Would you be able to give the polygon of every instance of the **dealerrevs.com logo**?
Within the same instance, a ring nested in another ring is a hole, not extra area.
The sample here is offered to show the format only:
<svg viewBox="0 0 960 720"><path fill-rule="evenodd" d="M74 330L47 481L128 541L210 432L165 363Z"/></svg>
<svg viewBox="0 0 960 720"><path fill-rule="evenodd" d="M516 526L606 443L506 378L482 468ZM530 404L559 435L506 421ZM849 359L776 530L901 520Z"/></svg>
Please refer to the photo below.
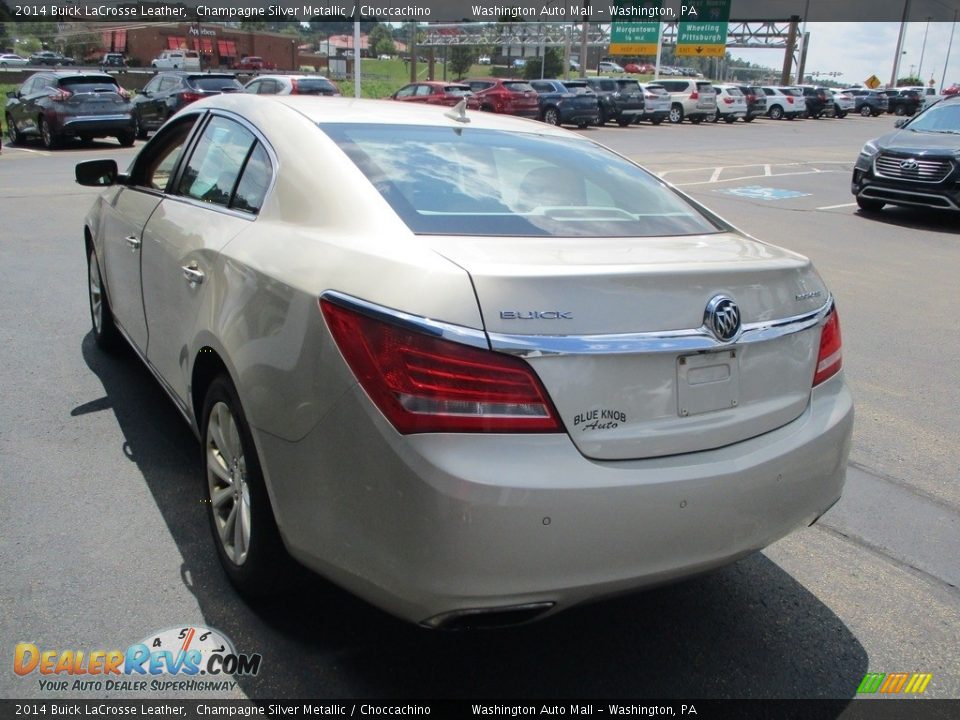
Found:
<svg viewBox="0 0 960 720"><path fill-rule="evenodd" d="M22 677L38 676L40 690L57 692L70 691L226 691L234 689L238 683L229 676L254 676L259 673L262 660L261 654L238 654L231 640L217 630L199 626L183 626L154 633L124 650L72 650L42 649L33 643L23 642L15 646L13 672Z"/></svg>

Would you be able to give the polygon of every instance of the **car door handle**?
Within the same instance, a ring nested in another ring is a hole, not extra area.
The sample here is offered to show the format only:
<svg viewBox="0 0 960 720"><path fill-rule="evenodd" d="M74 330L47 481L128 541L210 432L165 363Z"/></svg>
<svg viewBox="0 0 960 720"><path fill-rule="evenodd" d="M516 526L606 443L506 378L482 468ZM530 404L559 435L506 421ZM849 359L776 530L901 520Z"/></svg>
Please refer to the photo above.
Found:
<svg viewBox="0 0 960 720"><path fill-rule="evenodd" d="M126 241L129 246L133 251L138 250L141 246L141 241L137 236L133 236L126 237Z"/></svg>
<svg viewBox="0 0 960 720"><path fill-rule="evenodd" d="M182 267L183 274L186 280L191 284L200 284L204 281L205 275L198 267L196 263L192 263L189 265Z"/></svg>

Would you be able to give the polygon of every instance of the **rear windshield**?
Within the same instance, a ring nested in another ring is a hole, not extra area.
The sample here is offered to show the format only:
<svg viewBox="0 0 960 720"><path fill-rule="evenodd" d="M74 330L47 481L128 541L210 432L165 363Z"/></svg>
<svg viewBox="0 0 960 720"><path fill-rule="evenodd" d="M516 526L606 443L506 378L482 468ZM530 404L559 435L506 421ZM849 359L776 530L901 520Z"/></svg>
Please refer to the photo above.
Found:
<svg viewBox="0 0 960 720"><path fill-rule="evenodd" d="M511 82L504 82L502 86L513 92L521 93L533 91L532 86L525 82L509 81Z"/></svg>
<svg viewBox="0 0 960 720"><path fill-rule="evenodd" d="M191 76L189 79L190 84L196 88L206 91L242 91L243 87L233 76L217 75L205 75L201 76Z"/></svg>
<svg viewBox="0 0 960 720"><path fill-rule="evenodd" d="M655 85L649 85L645 87L648 92L655 95L669 95L665 88Z"/></svg>
<svg viewBox="0 0 960 720"><path fill-rule="evenodd" d="M321 128L341 147L413 232L421 234L504 236L610 237L705 234L721 229L656 178L622 158L588 141L482 129L364 124L321 124Z"/></svg>
<svg viewBox="0 0 960 720"><path fill-rule="evenodd" d="M727 94L731 96L738 97L743 96L743 94L739 88L732 87L726 89Z"/></svg>
<svg viewBox="0 0 960 720"><path fill-rule="evenodd" d="M311 78L309 79L297 79L297 92L300 94L305 94L334 91L336 90L330 81L322 78Z"/></svg>
<svg viewBox="0 0 960 720"><path fill-rule="evenodd" d="M618 80L617 82L621 90L628 93L640 93L641 91L639 84L636 80L629 80L626 79L622 80Z"/></svg>
<svg viewBox="0 0 960 720"><path fill-rule="evenodd" d="M71 76L58 79L59 87L66 89L73 93L117 92L118 88L118 84L114 78L98 76Z"/></svg>

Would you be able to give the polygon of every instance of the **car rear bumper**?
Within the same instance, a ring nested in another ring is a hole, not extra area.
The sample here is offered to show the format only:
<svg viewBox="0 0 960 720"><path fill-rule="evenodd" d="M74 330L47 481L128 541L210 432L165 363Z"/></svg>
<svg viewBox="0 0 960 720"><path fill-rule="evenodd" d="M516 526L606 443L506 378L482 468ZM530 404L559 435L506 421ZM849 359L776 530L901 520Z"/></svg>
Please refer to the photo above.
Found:
<svg viewBox="0 0 960 720"><path fill-rule="evenodd" d="M843 486L853 420L852 399L841 374L812 391L810 404L800 417L775 431L716 450L644 460L601 462L585 459L565 434L520 435L448 434L398 435L356 385L345 394L320 424L297 443L254 430L281 531L290 552L307 566L401 618L436 626L452 613L493 611L532 604L544 611L562 609L592 599L666 581L720 566L773 543L794 529L811 524L839 498Z"/></svg>
<svg viewBox="0 0 960 720"><path fill-rule="evenodd" d="M60 134L67 135L78 135L107 136L134 130L133 116L129 113L89 116L75 115L66 115L58 116L55 123L51 123L52 127Z"/></svg>
<svg viewBox="0 0 960 720"><path fill-rule="evenodd" d="M589 108L575 108L565 109L561 107L560 110L561 123L566 124L580 124L585 122L589 124L595 124L599 119L599 110L597 107Z"/></svg>

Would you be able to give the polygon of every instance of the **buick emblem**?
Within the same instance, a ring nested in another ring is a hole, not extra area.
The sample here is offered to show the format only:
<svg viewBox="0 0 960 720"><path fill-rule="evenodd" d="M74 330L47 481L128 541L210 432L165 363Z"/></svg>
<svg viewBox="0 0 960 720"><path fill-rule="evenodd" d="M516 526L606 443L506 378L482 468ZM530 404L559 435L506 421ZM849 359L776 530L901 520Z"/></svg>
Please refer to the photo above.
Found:
<svg viewBox="0 0 960 720"><path fill-rule="evenodd" d="M741 320L739 307L730 297L719 295L711 299L706 308L704 324L720 341L727 342L733 339L739 334L741 327Z"/></svg>
<svg viewBox="0 0 960 720"><path fill-rule="evenodd" d="M919 167L919 163L915 159L911 158L901 162L899 167L904 170L917 170Z"/></svg>

